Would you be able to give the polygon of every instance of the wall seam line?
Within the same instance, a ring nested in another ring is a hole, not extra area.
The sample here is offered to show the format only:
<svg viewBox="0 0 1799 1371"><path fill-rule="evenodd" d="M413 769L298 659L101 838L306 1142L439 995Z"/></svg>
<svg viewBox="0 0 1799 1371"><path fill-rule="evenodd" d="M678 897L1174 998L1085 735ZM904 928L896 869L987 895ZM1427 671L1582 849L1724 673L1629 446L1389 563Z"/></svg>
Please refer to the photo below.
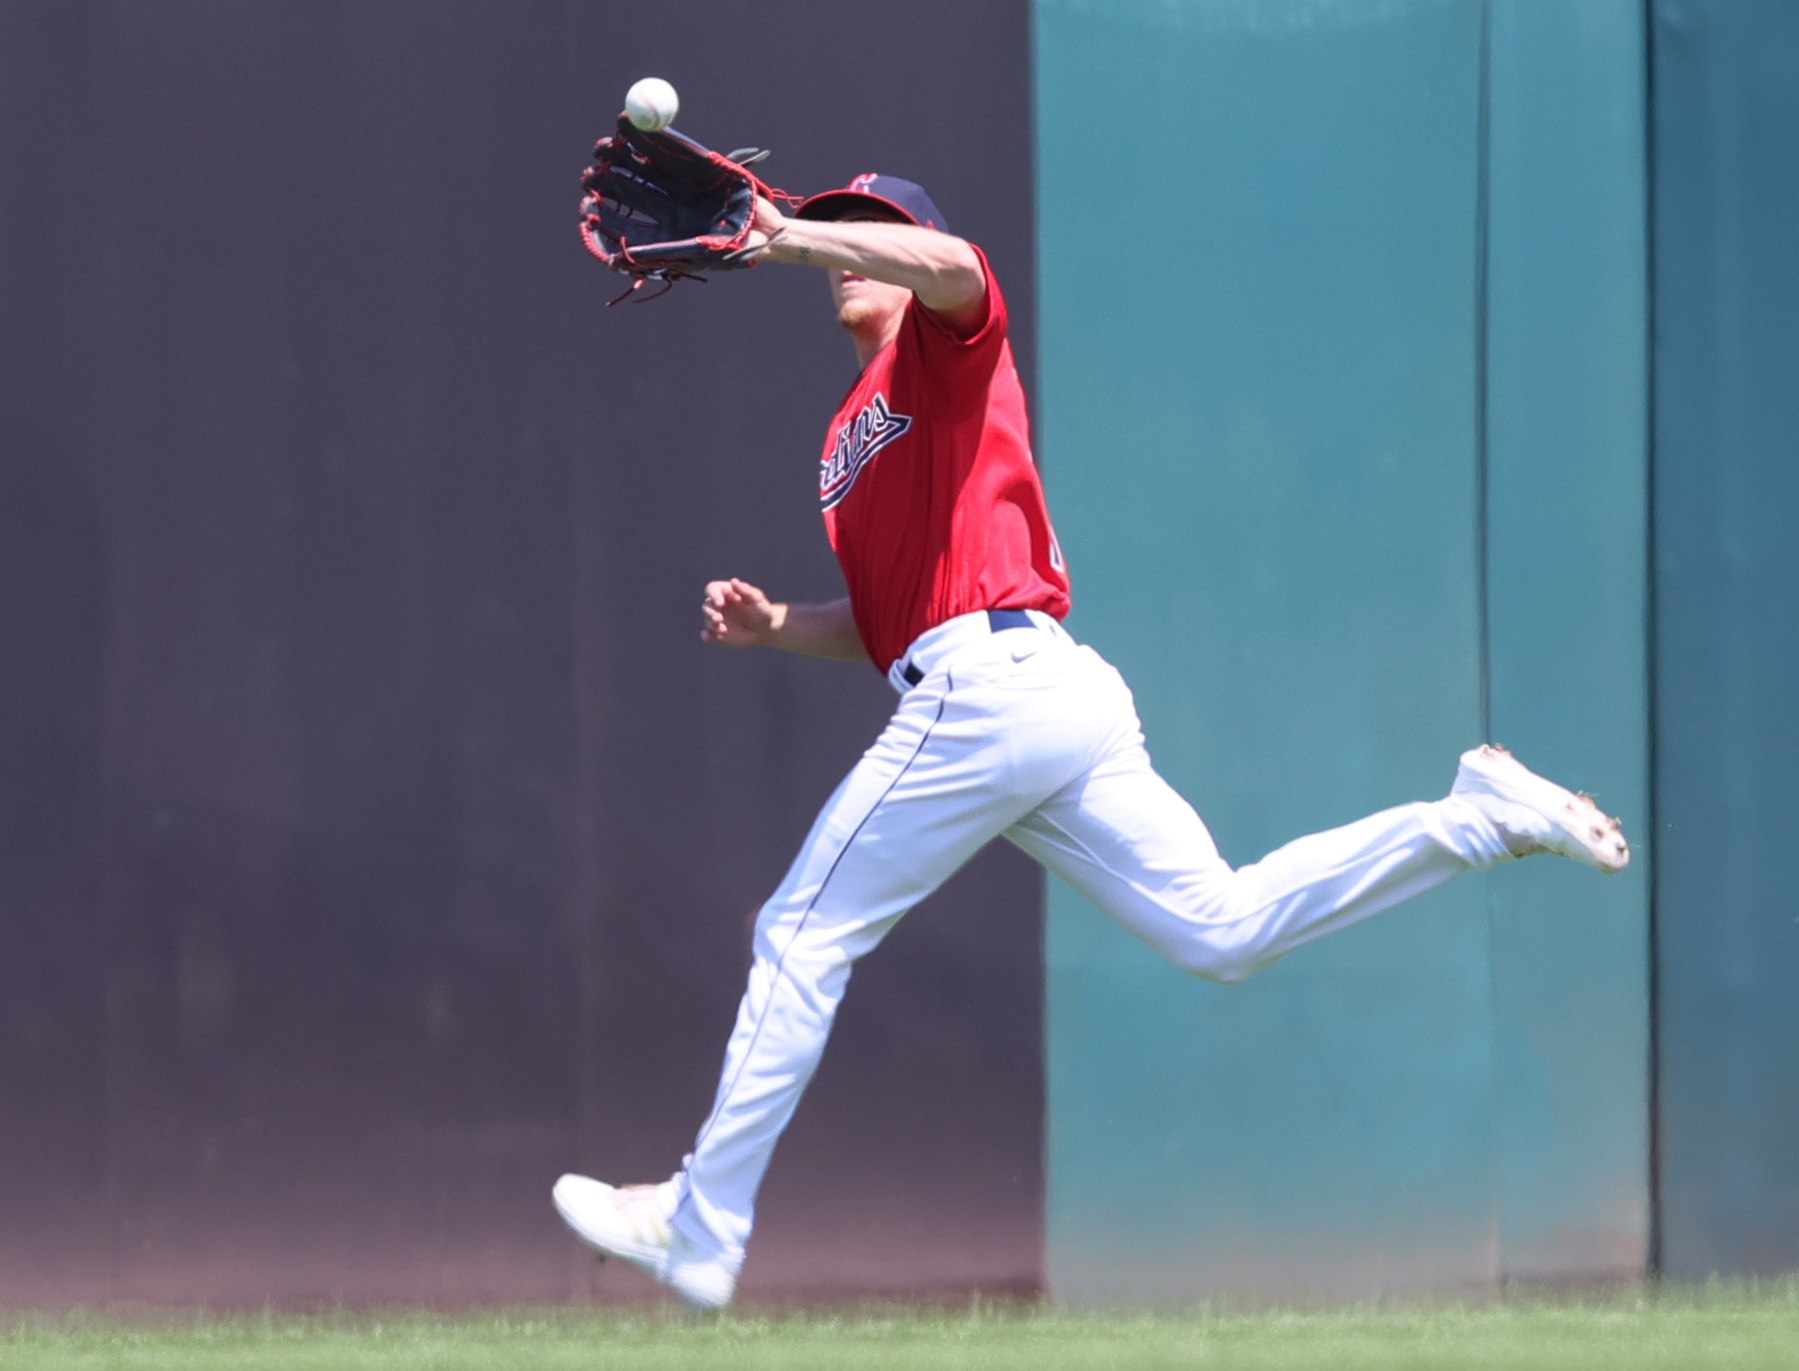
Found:
<svg viewBox="0 0 1799 1371"><path fill-rule="evenodd" d="M1644 656L1647 859L1646 897L1647 1089L1647 1180L1648 1236L1645 1275L1659 1279L1663 1269L1662 1133L1659 943L1659 710L1656 666L1659 654L1657 627L1657 409L1656 364L1657 341L1656 244L1655 0L1642 0L1644 244L1644 568Z"/></svg>
<svg viewBox="0 0 1799 1371"><path fill-rule="evenodd" d="M1489 307L1492 0L1481 0L1477 59L1473 301L1474 364L1473 413L1475 510L1474 529L1478 712L1481 742L1493 741L1491 681L1489 396ZM1495 958L1496 922L1491 881L1482 877L1482 901L1485 913L1487 990L1489 998L1489 1053L1493 1191L1491 1203L1491 1275L1497 1289L1505 1288L1504 1233L1505 1168L1502 1147L1501 1048L1497 1019L1499 988Z"/></svg>

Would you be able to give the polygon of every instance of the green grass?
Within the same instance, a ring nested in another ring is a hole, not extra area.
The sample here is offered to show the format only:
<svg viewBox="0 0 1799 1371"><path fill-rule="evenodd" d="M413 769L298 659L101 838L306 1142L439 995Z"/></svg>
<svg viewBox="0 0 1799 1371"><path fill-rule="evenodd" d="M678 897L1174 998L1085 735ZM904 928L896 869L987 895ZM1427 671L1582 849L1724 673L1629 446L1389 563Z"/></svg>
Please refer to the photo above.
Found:
<svg viewBox="0 0 1799 1371"><path fill-rule="evenodd" d="M1331 1371L1411 1371L1424 1368L1669 1368L1799 1368L1799 1283L1646 1292L1587 1300L1523 1299L1481 1308L1367 1307L1340 1311L1119 1316L979 1309L959 1314L888 1309L827 1316L684 1318L656 1313L537 1310L478 1315L393 1313L186 1318L150 1327L83 1313L63 1319L20 1316L0 1335L0 1366L12 1371L137 1368L251 1371L459 1371L719 1368L850 1371L925 1368L1056 1371L1060 1368L1216 1368L1249 1371L1325 1368Z"/></svg>

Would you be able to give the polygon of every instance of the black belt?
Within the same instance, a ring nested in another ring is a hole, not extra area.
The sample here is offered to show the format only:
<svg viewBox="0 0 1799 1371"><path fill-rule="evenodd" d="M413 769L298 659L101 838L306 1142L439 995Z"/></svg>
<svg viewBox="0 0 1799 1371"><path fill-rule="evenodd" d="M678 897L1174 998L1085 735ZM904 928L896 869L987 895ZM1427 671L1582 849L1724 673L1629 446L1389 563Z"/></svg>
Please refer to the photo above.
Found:
<svg viewBox="0 0 1799 1371"><path fill-rule="evenodd" d="M1021 628L1035 628L1036 624L1027 611L1016 609L988 609L986 613L992 633ZM909 686L916 686L923 680L923 674L915 664L908 662L900 674Z"/></svg>

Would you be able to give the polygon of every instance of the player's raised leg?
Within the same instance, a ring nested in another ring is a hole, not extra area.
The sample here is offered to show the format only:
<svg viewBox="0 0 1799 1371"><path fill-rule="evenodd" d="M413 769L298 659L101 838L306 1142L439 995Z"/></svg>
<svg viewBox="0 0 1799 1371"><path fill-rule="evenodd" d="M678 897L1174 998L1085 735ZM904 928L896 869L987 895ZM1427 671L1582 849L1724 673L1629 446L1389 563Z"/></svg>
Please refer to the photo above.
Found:
<svg viewBox="0 0 1799 1371"><path fill-rule="evenodd" d="M1195 810L1157 774L1139 740L1120 749L1020 821L1006 836L1189 974L1223 982L1239 981L1296 947L1396 905L1457 875L1535 852L1557 852L1614 872L1629 859L1617 825L1587 801L1531 773L1500 749L1478 748L1465 756L1452 793L1443 800L1403 805L1288 843L1252 865L1230 869Z"/></svg>

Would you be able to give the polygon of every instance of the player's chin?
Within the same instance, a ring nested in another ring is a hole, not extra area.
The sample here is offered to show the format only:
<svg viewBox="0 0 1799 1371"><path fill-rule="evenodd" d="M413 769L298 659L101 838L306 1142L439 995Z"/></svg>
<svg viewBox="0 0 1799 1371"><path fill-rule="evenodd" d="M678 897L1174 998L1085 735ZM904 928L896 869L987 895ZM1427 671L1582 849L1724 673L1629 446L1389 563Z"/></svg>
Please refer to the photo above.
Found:
<svg viewBox="0 0 1799 1371"><path fill-rule="evenodd" d="M838 322L844 328L852 332L856 332L867 327L878 319L880 311L873 301L858 297L851 297L843 300L838 309Z"/></svg>

